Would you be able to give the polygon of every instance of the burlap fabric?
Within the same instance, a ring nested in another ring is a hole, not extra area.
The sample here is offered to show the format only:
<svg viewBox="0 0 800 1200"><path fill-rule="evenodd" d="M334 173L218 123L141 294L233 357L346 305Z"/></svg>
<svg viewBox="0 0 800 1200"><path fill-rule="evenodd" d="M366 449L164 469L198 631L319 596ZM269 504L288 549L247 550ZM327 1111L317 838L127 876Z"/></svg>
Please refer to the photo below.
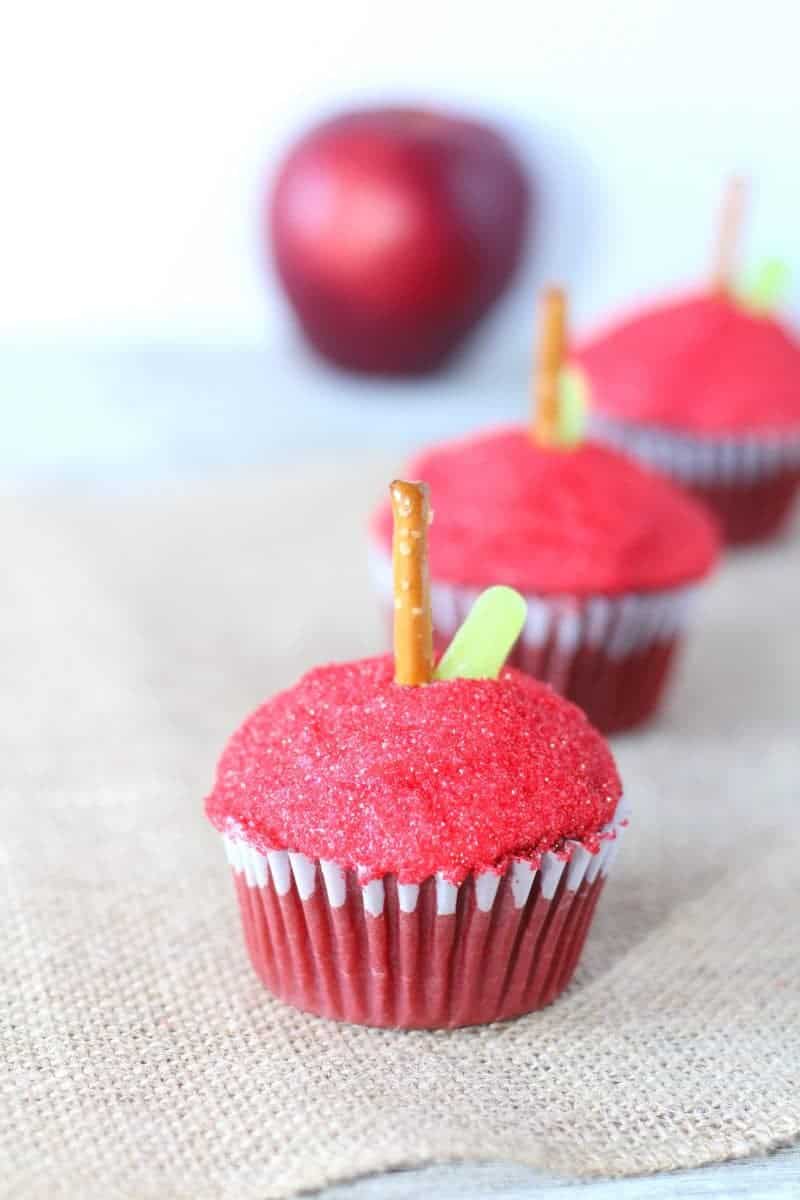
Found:
<svg viewBox="0 0 800 1200"><path fill-rule="evenodd" d="M636 817L606 893L577 981L552 1009L503 1026L445 1034L402 1034L339 1026L291 1012L264 993L245 959L231 885L218 839L204 823L200 806L224 737L251 707L310 663L372 651L378 641L363 553L361 519L389 473L380 465L348 462L142 499L3 501L0 594L3 756L2 1030L5 1073L0 1110L0 1191L16 1200L47 1197L269 1200L362 1172L450 1157L514 1159L571 1174L647 1172L763 1151L800 1134L800 809L798 793L800 541L732 561L707 596L699 628L662 721L654 731L615 744Z"/></svg>

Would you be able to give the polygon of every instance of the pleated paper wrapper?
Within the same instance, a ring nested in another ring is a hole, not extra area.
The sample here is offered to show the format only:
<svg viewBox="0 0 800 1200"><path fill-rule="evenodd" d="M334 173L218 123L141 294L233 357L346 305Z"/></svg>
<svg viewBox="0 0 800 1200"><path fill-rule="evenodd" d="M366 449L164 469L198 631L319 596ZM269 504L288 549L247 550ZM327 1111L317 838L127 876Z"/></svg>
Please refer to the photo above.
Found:
<svg viewBox="0 0 800 1200"><path fill-rule="evenodd" d="M800 482L800 430L770 434L740 436L699 436L636 424L594 413L589 420L592 436L669 475L705 503L715 515L726 541L732 544L744 544L763 540L777 533L790 513Z"/></svg>
<svg viewBox="0 0 800 1200"><path fill-rule="evenodd" d="M233 872L247 948L255 971L272 993L293 1006L326 1017L361 1024L401 1028L450 1028L510 1018L551 1004L571 980L627 821L627 809L621 800L614 818L593 840L566 842L560 851L545 853L538 864L514 859L502 874L491 870L469 876L458 886L439 874L414 885L399 883L393 874L361 883L362 873L286 850L257 851L233 826L224 836L225 850Z"/></svg>

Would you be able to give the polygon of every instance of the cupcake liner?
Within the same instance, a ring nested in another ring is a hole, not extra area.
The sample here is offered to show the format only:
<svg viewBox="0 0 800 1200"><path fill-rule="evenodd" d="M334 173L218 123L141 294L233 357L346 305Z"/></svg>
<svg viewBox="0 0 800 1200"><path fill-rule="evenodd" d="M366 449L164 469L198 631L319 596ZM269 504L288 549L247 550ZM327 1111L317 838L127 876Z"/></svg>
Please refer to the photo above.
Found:
<svg viewBox="0 0 800 1200"><path fill-rule="evenodd" d="M787 516L800 483L800 429L781 435L702 437L634 424L595 413L590 416L590 430L594 437L671 476L699 498L714 512L729 543L743 543L761 540L776 533Z"/></svg>
<svg viewBox="0 0 800 1200"><path fill-rule="evenodd" d="M696 587L683 586L657 592L581 597L526 595L528 614L524 629L506 662L552 685L555 690L580 706L598 729L606 733L636 726L652 715L659 703L681 638L691 616ZM435 581L430 585L436 650L444 650L470 611L480 590ZM394 607L391 558L374 544L370 556L372 580L383 606L390 638Z"/></svg>
<svg viewBox="0 0 800 1200"><path fill-rule="evenodd" d="M491 870L468 876L459 886L436 874L418 885L400 884L392 874L362 884L357 873L330 862L287 851L258 852L233 827L223 838L236 887L246 945L256 973L275 996L301 1009L338 1020L395 1028L449 1028L509 1018L549 1005L569 983L581 952L601 893L627 823L627 810L621 800L614 818L590 844L569 840L560 851L544 853L538 866L515 859L502 875Z"/></svg>

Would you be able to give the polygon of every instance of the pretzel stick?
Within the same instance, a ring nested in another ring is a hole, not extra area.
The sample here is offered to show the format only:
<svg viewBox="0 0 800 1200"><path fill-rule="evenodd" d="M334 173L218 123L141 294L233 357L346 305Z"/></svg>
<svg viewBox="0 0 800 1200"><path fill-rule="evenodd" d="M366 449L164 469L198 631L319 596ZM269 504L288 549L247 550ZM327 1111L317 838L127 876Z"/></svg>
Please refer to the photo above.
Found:
<svg viewBox="0 0 800 1200"><path fill-rule="evenodd" d="M539 308L538 354L534 370L533 391L532 437L543 446L551 445L557 440L559 424L559 382L566 346L566 299L563 289L551 286L543 293Z"/></svg>
<svg viewBox="0 0 800 1200"><path fill-rule="evenodd" d="M730 288L734 274L740 241L747 195L747 182L742 176L732 176L726 185L718 224L712 280L712 290L719 292L727 292Z"/></svg>
<svg viewBox="0 0 800 1200"><path fill-rule="evenodd" d="M433 671L432 622L427 547L427 533L430 517L427 484L395 480L390 486L391 501L394 520L393 546L395 683L413 686L430 683Z"/></svg>

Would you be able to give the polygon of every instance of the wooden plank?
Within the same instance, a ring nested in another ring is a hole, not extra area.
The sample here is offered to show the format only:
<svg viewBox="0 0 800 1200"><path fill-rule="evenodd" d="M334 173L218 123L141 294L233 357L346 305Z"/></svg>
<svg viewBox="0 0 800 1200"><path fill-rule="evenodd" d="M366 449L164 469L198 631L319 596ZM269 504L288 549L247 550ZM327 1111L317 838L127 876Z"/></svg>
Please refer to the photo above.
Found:
<svg viewBox="0 0 800 1200"><path fill-rule="evenodd" d="M312 1200L512 1200L739 1200L797 1200L800 1195L800 1151L799 1147L777 1153L769 1158L740 1161L671 1174L592 1182L573 1182L548 1176L519 1165L498 1163L478 1164L451 1164L369 1178L315 1193Z"/></svg>

